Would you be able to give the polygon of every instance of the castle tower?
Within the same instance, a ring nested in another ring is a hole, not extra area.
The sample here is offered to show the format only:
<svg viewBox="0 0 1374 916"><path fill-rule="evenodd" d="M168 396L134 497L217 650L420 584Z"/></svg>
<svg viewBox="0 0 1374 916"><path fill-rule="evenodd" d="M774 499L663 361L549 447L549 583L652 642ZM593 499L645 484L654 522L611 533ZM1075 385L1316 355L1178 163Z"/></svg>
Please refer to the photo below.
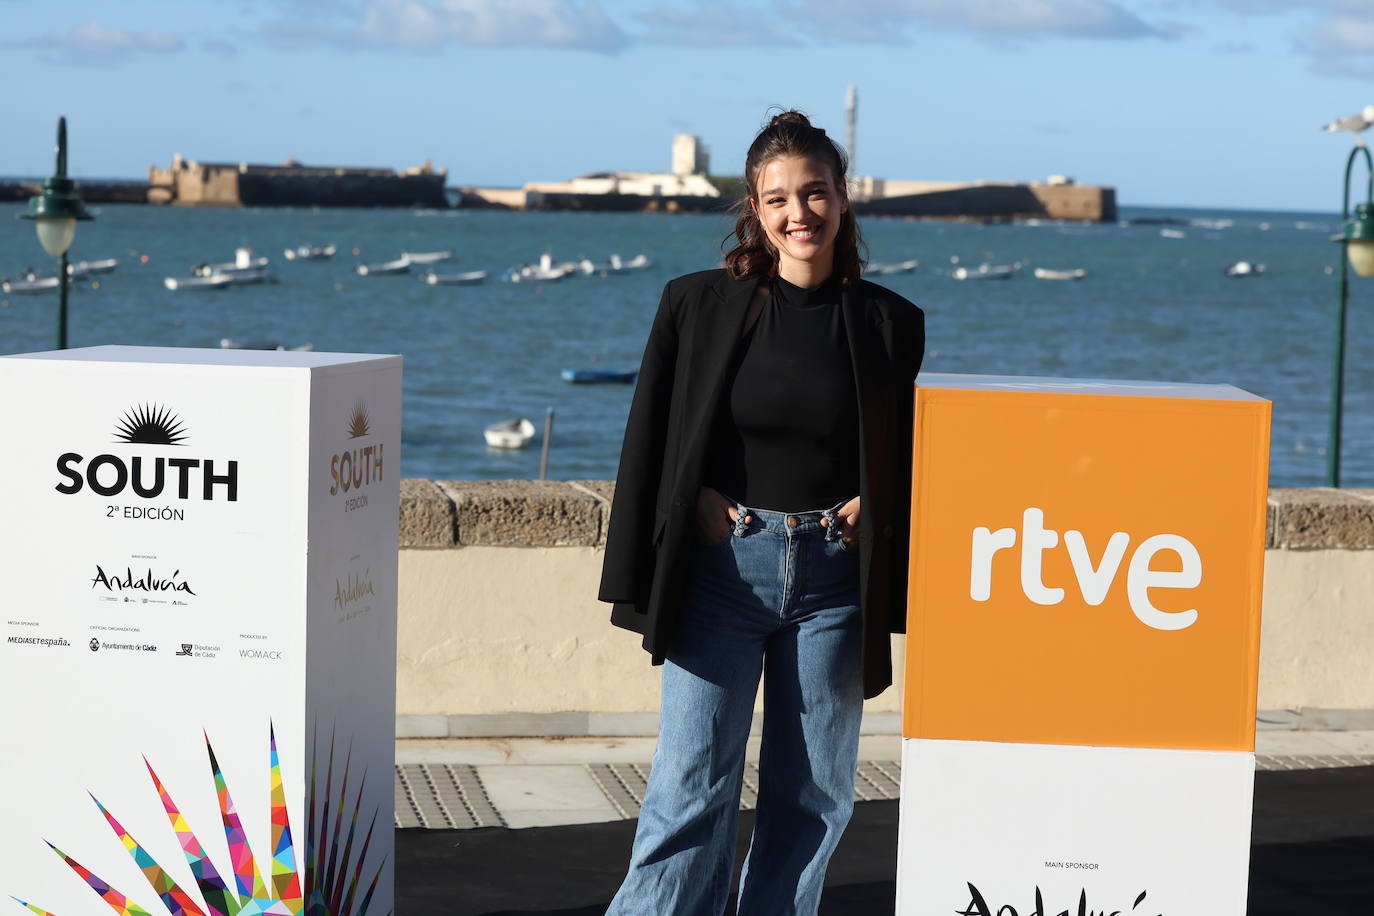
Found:
<svg viewBox="0 0 1374 916"><path fill-rule="evenodd" d="M672 150L672 174L680 176L709 173L709 154L697 135L677 134L674 138Z"/></svg>

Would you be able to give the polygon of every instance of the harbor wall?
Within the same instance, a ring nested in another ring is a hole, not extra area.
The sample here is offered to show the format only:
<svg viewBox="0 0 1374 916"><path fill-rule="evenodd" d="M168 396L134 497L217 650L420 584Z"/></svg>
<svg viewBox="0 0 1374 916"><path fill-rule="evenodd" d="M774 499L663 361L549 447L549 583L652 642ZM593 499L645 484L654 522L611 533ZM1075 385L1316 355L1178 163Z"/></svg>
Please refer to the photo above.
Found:
<svg viewBox="0 0 1374 916"><path fill-rule="evenodd" d="M997 183L895 182L871 183L884 192L874 197L855 196L854 205L860 215L994 221L1034 218L1099 222L1117 220L1115 188L1101 186ZM620 212L724 212L734 203L734 197L680 196L552 191L532 185L519 189L462 188L463 205L483 205L526 210L566 210Z"/></svg>
<svg viewBox="0 0 1374 916"><path fill-rule="evenodd" d="M241 163L202 163L175 158L170 169L151 167L146 202L190 207L289 206L338 207L419 207L445 209L450 205L445 191L446 171L433 169L429 164L400 173L380 168L311 167L292 162L278 166Z"/></svg>
<svg viewBox="0 0 1374 916"><path fill-rule="evenodd" d="M655 734L661 669L651 667L637 635L609 625L609 607L596 600L612 485L609 481L544 482L540 481L402 481L397 714L398 734L409 737L489 735ZM1259 697L1260 708L1298 710L1315 722L1364 716L1374 723L1374 577L1374 490L1272 489L1269 500ZM896 724L900 706L904 637L892 637L896 685L865 705L869 722Z"/></svg>
<svg viewBox="0 0 1374 916"><path fill-rule="evenodd" d="M893 182L886 195L856 202L856 209L862 215L901 216L907 217L992 220L1035 219L1055 219L1097 222L1115 222L1117 217L1115 188L1103 186L987 183L934 187L909 193L892 193L906 189Z"/></svg>

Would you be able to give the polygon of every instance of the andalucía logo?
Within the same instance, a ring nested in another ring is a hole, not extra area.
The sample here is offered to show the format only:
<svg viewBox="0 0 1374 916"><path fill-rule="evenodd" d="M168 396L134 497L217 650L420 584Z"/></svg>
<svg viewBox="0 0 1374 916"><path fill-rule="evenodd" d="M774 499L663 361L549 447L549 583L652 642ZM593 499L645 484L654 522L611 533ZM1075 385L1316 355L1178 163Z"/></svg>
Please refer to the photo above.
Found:
<svg viewBox="0 0 1374 916"><path fill-rule="evenodd" d="M348 449L331 457L331 495L359 488L383 479L383 443L379 443ZM354 406L349 419L349 439L361 439L370 435L370 421L365 404L360 402Z"/></svg>
<svg viewBox="0 0 1374 916"><path fill-rule="evenodd" d="M102 585L109 591L134 590L148 592L178 592L191 595L196 595L188 581L180 579L180 569L175 570L169 577L162 577L154 574L150 568L142 575L136 578L132 572L131 567L127 567L123 577L116 571L112 576L97 564L95 576L92 580L92 589Z"/></svg>
<svg viewBox="0 0 1374 916"><path fill-rule="evenodd" d="M1034 891L1033 909L1019 911L1010 903L995 908L989 905L981 892L971 881L967 883L971 898L967 908L953 911L958 916L1125 916L1131 914L1146 916L1147 911L1138 909L1147 896L1147 891L1141 891L1128 912L1120 909L1094 909L1090 907L1085 888L1081 890L1076 906L1056 911L1045 909L1042 893L1038 885Z"/></svg>
<svg viewBox="0 0 1374 916"><path fill-rule="evenodd" d="M371 570L365 570L363 574L351 573L346 581L342 583L336 579L335 607L339 609L345 609L352 603L366 597L374 596L373 585L368 574Z"/></svg>
<svg viewBox="0 0 1374 916"><path fill-rule="evenodd" d="M80 452L65 452L57 458L56 468L63 480L54 489L65 495L77 494L85 487L102 496L116 496L130 489L139 497L151 499L161 495L170 482L175 484L177 499L191 499L193 484L202 500L214 500L217 488L221 488L228 501L237 501L238 461L220 461L218 474L215 459L157 456L150 459L136 455L127 459L108 453L96 455L88 462ZM141 404L130 409L115 423L115 443L151 446L184 446L187 436L181 419L160 404Z"/></svg>

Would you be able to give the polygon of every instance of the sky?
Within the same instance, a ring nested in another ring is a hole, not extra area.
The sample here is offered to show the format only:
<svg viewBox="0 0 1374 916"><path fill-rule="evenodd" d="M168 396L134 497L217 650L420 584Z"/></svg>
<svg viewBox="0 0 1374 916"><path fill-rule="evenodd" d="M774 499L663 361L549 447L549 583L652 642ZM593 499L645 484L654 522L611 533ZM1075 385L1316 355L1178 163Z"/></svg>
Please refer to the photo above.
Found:
<svg viewBox="0 0 1374 916"><path fill-rule="evenodd" d="M745 150L772 107L799 108L844 143L846 87L857 87L859 112L854 173L901 180L1042 180L1051 173L1115 187L1122 205L1337 211L1352 134L1321 132L1323 124L1374 103L1374 0L561 0L64 0L0 0L0 85L7 86L0 175L41 176L52 173L52 141L58 115L68 117L70 172L76 177L142 177L177 153L194 160L404 167L432 159L455 185L508 186L614 169L667 171L673 134L696 133L710 149L714 174L740 174Z"/></svg>

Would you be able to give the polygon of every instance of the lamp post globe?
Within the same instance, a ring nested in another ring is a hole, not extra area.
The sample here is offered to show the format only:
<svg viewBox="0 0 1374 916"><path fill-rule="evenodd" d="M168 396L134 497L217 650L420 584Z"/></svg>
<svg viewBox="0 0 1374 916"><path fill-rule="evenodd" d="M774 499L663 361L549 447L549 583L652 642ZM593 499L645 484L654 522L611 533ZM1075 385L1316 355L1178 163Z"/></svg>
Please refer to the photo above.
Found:
<svg viewBox="0 0 1374 916"><path fill-rule="evenodd" d="M27 211L20 214L20 218L34 220L39 241L46 252L59 259L59 307L57 333L57 349L65 349L67 345L68 251L75 236L77 221L93 219L75 192L74 182L67 177L66 134L65 117L60 117L58 123L55 175L44 180L41 192L30 199Z"/></svg>
<svg viewBox="0 0 1374 916"><path fill-rule="evenodd" d="M1345 223L1341 237L1345 243L1350 266L1359 277L1366 278L1374 275L1374 207L1369 203L1362 203L1355 206L1355 216Z"/></svg>

